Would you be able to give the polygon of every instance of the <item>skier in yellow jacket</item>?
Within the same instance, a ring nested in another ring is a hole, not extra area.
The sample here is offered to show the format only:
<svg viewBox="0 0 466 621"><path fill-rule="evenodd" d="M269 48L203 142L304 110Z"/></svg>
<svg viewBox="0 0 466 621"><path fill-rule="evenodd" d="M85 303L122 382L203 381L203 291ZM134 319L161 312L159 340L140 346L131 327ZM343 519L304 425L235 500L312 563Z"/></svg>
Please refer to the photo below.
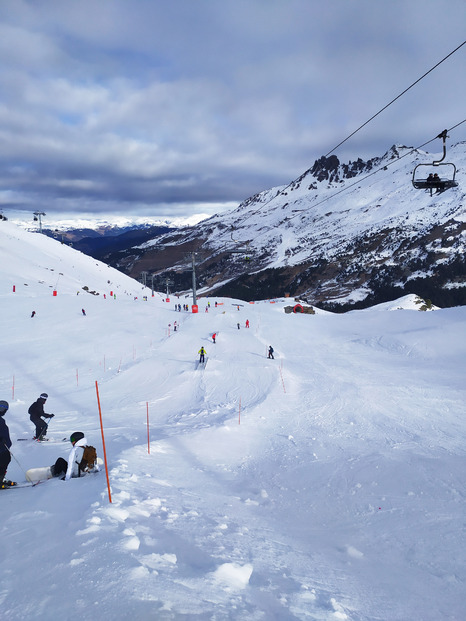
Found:
<svg viewBox="0 0 466 621"><path fill-rule="evenodd" d="M200 358L199 362L202 363L206 362L205 361L205 357L206 351L203 346L201 348L198 353L200 354Z"/></svg>

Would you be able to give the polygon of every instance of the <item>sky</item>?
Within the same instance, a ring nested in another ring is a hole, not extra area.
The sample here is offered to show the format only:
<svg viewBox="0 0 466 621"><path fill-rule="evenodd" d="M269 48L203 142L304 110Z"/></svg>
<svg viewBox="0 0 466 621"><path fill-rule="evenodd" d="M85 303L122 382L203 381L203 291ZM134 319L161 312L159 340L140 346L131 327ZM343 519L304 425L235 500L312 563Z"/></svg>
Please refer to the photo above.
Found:
<svg viewBox="0 0 466 621"><path fill-rule="evenodd" d="M174 303L192 304L189 298L153 294L135 280L55 240L2 221L0 225L0 300L2 311L2 355L0 359L0 399L10 402L4 419L10 430L13 457L6 477L25 484L28 469L46 467L70 453L69 435L80 430L107 465L100 473L69 480L52 479L33 487L0 490L1 521L0 598L2 621L34 621L99 619L119 621L447 621L463 621L466 596L466 558L464 552L465 360L465 306L422 312L414 294L367 310L334 315L316 308L315 315L283 312L293 301L288 298L247 302L225 298L199 298L199 313L175 311ZM53 414L47 434L48 442L36 443L27 410L44 390L48 395L45 411ZM207 350L207 365L198 366L201 345ZM274 348L274 360L266 358L269 344Z"/></svg>
<svg viewBox="0 0 466 621"><path fill-rule="evenodd" d="M41 211L58 214L118 214L170 218L218 213L259 192L294 180L463 42L466 5L463 0L322 1L312 0L173 0L104 1L82 0L78 2L6 0L0 3L0 207L5 213ZM466 46L463 47L335 152L341 161L382 156L394 143L417 146L464 120ZM451 132L450 144L466 139L466 124Z"/></svg>

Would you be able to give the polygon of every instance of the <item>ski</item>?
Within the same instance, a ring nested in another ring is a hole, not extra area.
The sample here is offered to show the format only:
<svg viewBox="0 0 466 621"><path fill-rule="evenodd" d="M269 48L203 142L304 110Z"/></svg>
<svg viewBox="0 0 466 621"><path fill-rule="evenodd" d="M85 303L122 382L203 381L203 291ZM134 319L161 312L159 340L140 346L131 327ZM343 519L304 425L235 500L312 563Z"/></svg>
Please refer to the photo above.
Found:
<svg viewBox="0 0 466 621"><path fill-rule="evenodd" d="M45 442L56 443L68 442L68 438L58 439L51 438L47 438L42 440L38 440L34 438L17 438L17 441L29 441L39 443Z"/></svg>
<svg viewBox="0 0 466 621"><path fill-rule="evenodd" d="M0 487L0 490L14 489L18 488L33 487L44 481L36 481L34 482L27 482L17 483L14 485L2 487Z"/></svg>

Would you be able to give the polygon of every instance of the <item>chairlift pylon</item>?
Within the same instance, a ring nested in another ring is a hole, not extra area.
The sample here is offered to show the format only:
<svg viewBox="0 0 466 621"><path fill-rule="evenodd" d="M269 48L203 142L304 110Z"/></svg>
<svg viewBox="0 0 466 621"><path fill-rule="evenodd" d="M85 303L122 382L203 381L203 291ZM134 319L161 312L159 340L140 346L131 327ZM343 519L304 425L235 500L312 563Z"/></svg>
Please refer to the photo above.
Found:
<svg viewBox="0 0 466 621"><path fill-rule="evenodd" d="M455 179L456 173L456 167L454 163L442 161L446 158L446 146L447 130L445 130L436 137L443 140L443 155L441 159L436 160L429 164L420 163L414 169L412 177L412 186L416 189L430 190L431 197L434 189L439 193L451 188L459 186ZM433 173L433 171L423 177L418 172L421 167L435 168L442 167L449 167L442 169L446 176L440 176L437 172Z"/></svg>

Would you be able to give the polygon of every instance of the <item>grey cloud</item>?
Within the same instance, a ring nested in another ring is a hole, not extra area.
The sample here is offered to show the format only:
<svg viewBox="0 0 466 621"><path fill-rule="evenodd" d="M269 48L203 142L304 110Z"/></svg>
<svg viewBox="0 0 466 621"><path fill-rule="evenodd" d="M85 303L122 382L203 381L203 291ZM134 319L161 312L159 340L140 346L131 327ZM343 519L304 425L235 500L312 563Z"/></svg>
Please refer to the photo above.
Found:
<svg viewBox="0 0 466 621"><path fill-rule="evenodd" d="M169 3L140 0L136 4L118 0L103 4L88 0L72 3L18 1L0 5L0 207L14 203L29 210L31 203L58 210L109 210L167 210L171 204L176 215L188 215L201 206L238 202L259 191L291 181L443 57L462 41L466 10L463 0L427 4L421 0L382 2L370 0L322 2L315 0L224 0L220 2L181 0ZM416 146L463 119L465 87L463 76L466 46L336 152L341 160L382 155L395 141ZM450 138L456 142L465 138L464 125Z"/></svg>

